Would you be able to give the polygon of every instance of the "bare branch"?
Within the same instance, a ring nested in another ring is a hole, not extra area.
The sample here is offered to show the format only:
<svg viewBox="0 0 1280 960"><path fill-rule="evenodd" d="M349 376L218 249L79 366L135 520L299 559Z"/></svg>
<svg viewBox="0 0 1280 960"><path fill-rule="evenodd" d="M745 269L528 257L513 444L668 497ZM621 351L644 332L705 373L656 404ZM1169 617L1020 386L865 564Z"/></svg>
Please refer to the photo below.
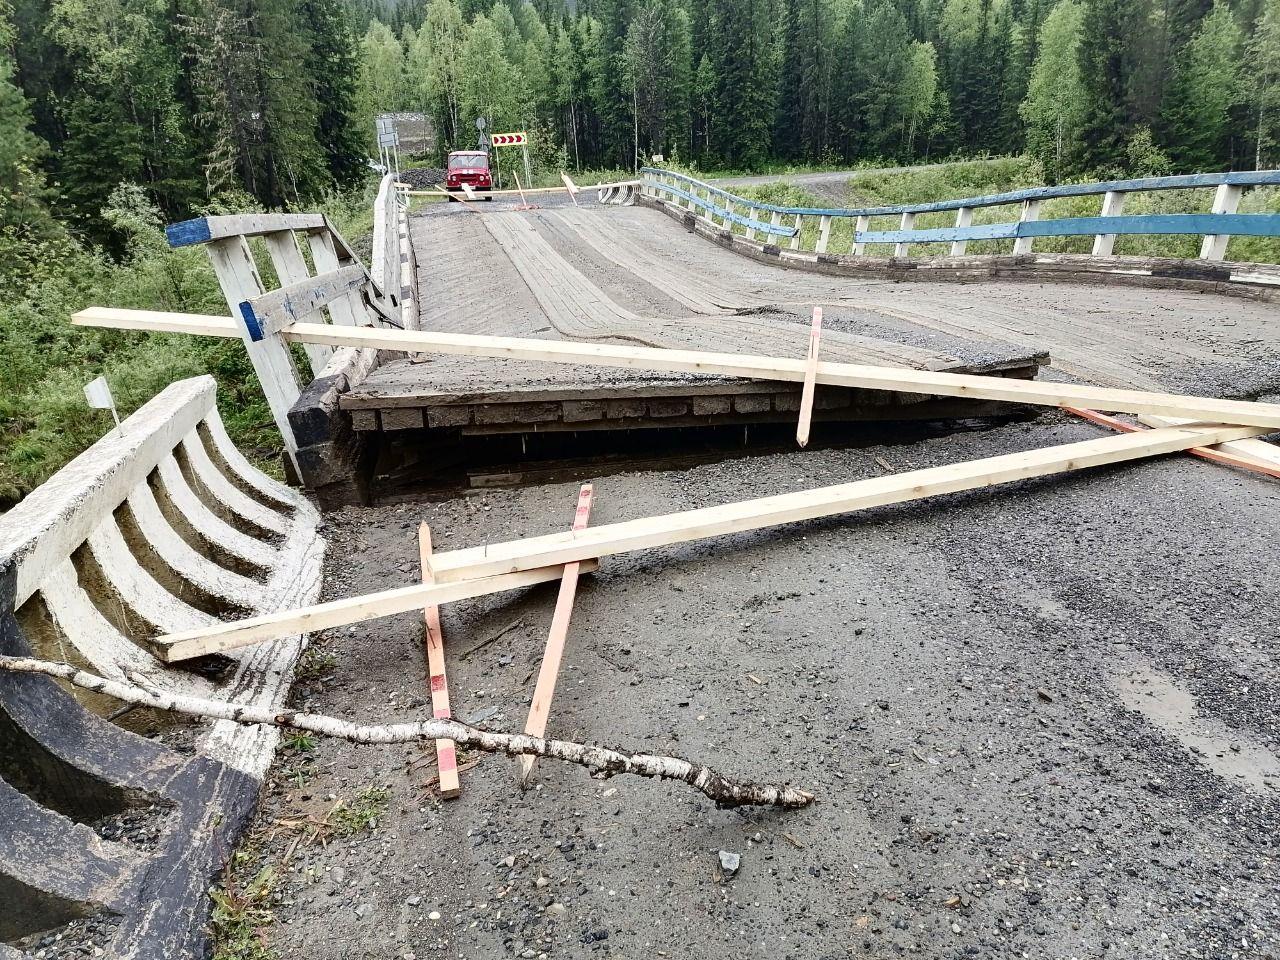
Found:
<svg viewBox="0 0 1280 960"><path fill-rule="evenodd" d="M278 711L213 700L170 694L149 686L107 679L66 664L27 658L0 656L0 670L40 674L67 681L75 686L140 706L202 718L284 727L365 744L383 744L450 739L460 745L487 752L546 757L584 766L602 780L620 774L682 781L724 807L755 805L795 809L806 807L815 799L811 793L783 784L779 785L735 781L705 766L675 757L625 752L587 744L481 730L454 720L432 719L417 722L380 725L362 725L327 716L289 711Z"/></svg>

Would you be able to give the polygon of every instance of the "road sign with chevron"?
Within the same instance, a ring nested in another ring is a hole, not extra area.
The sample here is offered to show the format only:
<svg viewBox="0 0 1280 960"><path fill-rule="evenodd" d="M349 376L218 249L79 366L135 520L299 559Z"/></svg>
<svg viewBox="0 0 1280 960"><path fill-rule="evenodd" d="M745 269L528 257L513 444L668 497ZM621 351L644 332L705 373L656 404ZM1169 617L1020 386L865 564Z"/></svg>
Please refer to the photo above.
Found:
<svg viewBox="0 0 1280 960"><path fill-rule="evenodd" d="M508 146L524 146L527 142L526 132L520 130L519 132L503 133L496 133L492 134L492 145L495 147Z"/></svg>

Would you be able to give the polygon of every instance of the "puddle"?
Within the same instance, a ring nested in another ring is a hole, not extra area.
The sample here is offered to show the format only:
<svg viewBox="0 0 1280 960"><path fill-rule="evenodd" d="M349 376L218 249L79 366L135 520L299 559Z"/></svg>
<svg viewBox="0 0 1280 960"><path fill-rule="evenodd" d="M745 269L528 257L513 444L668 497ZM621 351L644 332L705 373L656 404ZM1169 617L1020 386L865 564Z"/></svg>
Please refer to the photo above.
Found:
<svg viewBox="0 0 1280 960"><path fill-rule="evenodd" d="M1280 758L1264 747L1249 740L1244 732L1230 727L1215 718L1198 713L1195 698L1169 676L1144 665L1138 665L1113 680L1125 706L1140 714L1163 732L1177 739L1203 764L1218 775L1233 783L1261 793L1280 790Z"/></svg>

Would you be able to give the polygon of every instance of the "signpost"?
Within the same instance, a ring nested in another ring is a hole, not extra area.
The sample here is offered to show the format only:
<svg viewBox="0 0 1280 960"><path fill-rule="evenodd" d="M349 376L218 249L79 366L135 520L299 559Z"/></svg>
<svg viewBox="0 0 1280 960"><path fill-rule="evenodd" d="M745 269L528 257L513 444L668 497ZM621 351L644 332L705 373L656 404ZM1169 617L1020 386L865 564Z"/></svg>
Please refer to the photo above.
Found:
<svg viewBox="0 0 1280 960"><path fill-rule="evenodd" d="M527 134L524 130L507 133L493 133L492 138L492 143L495 148L518 146L522 148L524 166L526 171L526 180L532 187L532 180L527 148Z"/></svg>
<svg viewBox="0 0 1280 960"><path fill-rule="evenodd" d="M385 170L395 172L398 178L399 167L398 156L399 137L394 117L390 115L381 115L376 118L377 140L381 158Z"/></svg>

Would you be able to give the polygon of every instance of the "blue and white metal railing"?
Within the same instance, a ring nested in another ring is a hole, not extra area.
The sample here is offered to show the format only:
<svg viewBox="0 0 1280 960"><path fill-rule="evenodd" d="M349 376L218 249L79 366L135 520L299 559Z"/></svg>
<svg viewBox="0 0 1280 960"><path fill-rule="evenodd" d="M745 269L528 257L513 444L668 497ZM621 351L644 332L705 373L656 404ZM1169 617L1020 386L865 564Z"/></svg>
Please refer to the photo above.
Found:
<svg viewBox="0 0 1280 960"><path fill-rule="evenodd" d="M894 256L905 256L912 243L950 243L951 256L964 255L970 240L1014 240L1013 253L1030 254L1035 237L1094 236L1093 256L1111 256L1117 235L1190 235L1203 237L1200 258L1222 261L1230 236L1280 237L1280 213L1236 213L1245 188L1280 185L1280 170L1199 174L1029 188L998 194L926 203L864 208L817 208L780 206L747 199L675 171L643 167L642 193L670 201L730 229L741 226L747 238L789 238L789 249L800 249L804 218L817 218L819 222L814 252L827 254L834 220L853 219L852 255L864 255L866 244L894 244ZM1129 193L1216 188L1212 209L1207 213L1123 215L1125 199ZM1095 195L1102 196L1101 216L1040 219L1041 206L1045 200ZM974 209L1020 203L1020 215L1017 221L973 226ZM917 214L956 211L955 226L919 229L914 226ZM870 230L871 217L900 216L898 229Z"/></svg>

